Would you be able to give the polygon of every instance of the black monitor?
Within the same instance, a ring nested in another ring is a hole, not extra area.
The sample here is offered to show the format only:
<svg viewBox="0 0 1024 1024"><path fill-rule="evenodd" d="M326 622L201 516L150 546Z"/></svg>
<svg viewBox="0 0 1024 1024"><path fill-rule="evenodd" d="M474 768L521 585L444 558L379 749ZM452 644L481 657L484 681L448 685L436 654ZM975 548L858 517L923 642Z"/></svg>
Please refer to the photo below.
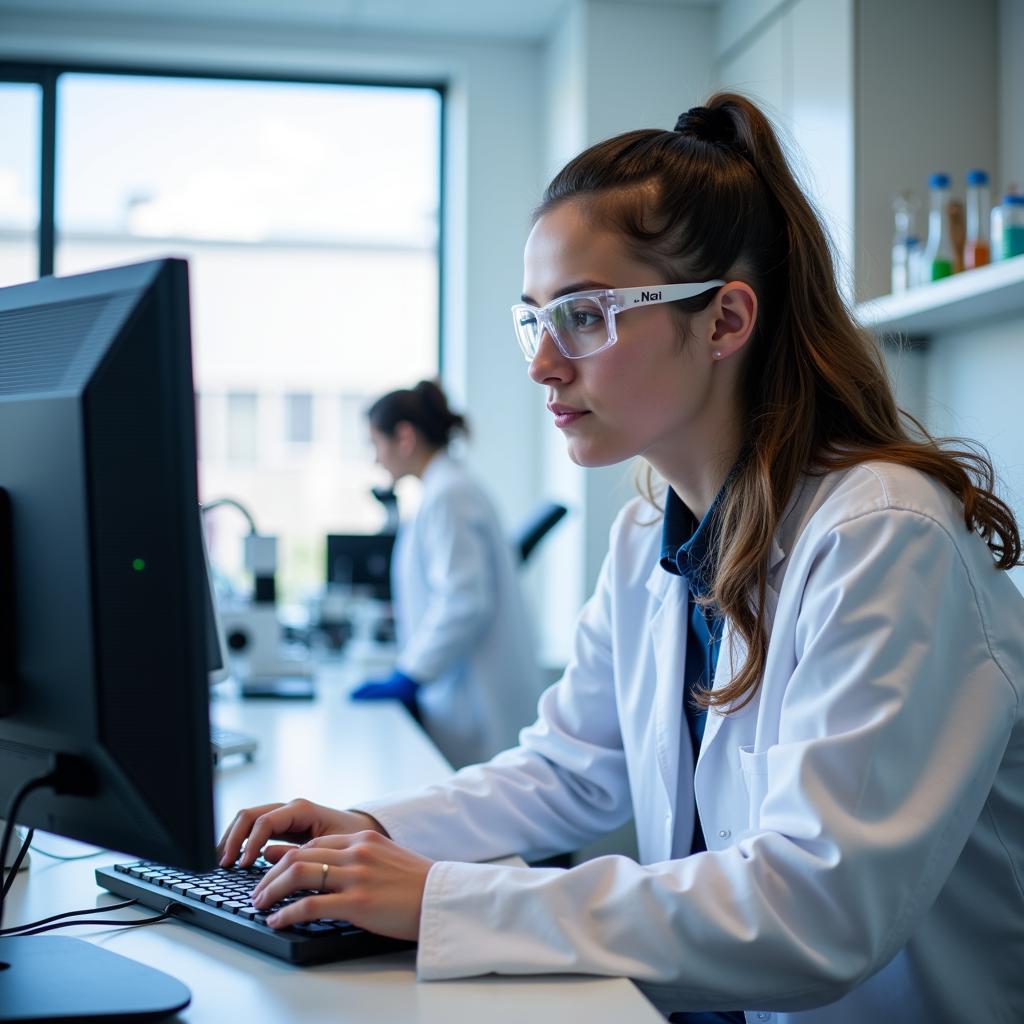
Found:
<svg viewBox="0 0 1024 1024"><path fill-rule="evenodd" d="M390 572L395 536L390 533L373 534L327 534L327 583L364 592L381 600L389 600L391 595Z"/></svg>
<svg viewBox="0 0 1024 1024"><path fill-rule="evenodd" d="M28 794L14 816L19 823L138 856L198 870L215 867L208 679L207 590L198 503L187 264L170 259L0 289L0 498L8 513L0 521L0 817L24 783L55 770L61 792L41 787ZM15 944L37 939L5 939L8 955Z"/></svg>

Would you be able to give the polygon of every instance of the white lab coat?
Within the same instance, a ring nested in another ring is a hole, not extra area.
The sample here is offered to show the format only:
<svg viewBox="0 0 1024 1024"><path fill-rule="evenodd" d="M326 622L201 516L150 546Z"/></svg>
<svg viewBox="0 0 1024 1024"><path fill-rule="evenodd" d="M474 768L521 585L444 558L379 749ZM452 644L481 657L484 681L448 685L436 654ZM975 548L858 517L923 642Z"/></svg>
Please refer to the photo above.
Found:
<svg viewBox="0 0 1024 1024"><path fill-rule="evenodd" d="M617 519L597 590L580 615L573 658L562 680L542 695L539 722L522 734L521 746L421 793L366 805L396 840L438 860L427 876L417 966L423 980L486 973L575 972L632 977L662 1010L745 1009L748 1021L853 1024L1024 1021L1024 741L1019 698L1024 676L1024 601L1004 572L997 571L982 540L964 529L962 509L943 487L923 474L898 466L872 463L804 481L773 543L767 603L771 637L763 685L749 706L729 716L710 713L695 774L683 707L687 615L685 582L658 567L660 528L637 502ZM565 871L454 862L576 848L628 820L636 818L641 863L610 855ZM742 657L742 644L726 624L715 686L725 686ZM695 794L709 851L688 856Z"/></svg>
<svg viewBox="0 0 1024 1024"><path fill-rule="evenodd" d="M455 768L484 760L516 743L520 729L535 720L541 687L539 666L510 548L490 500L457 461L440 452L429 463L423 475L420 507L415 518L400 527L393 555L392 588L399 654L396 668L423 684L417 696L424 728Z"/></svg>

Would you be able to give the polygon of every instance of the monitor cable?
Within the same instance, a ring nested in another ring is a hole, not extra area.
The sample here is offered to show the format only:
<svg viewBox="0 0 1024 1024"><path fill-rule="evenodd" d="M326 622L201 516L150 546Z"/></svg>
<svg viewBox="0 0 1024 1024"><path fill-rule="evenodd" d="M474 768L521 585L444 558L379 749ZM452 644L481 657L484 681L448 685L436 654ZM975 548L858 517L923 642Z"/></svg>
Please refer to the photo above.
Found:
<svg viewBox="0 0 1024 1024"><path fill-rule="evenodd" d="M172 918L180 908L180 904L170 901L160 913L149 917L138 919L97 919L63 920L72 917L81 917L85 915L106 913L138 904L138 900L133 899L99 907L95 907L67 912L9 929L0 930L0 936L25 937L67 927L91 925L109 928L120 927L137 927L160 922Z"/></svg>
<svg viewBox="0 0 1024 1024"><path fill-rule="evenodd" d="M26 797L34 790L46 787L54 784L54 772L49 772L45 775L36 777L27 781L15 792L8 805L5 815L5 824L0 845L0 866L7 864L7 853L13 833L17 814ZM6 895L16 875L18 867L25 852L24 842L17 863L13 865L9 873L3 880L3 884L0 888L0 933L2 933L3 909Z"/></svg>
<svg viewBox="0 0 1024 1024"><path fill-rule="evenodd" d="M23 861L29 850L35 830L31 828L24 837L20 849L11 866L6 880L2 880L2 887L0 887L0 896L5 897L12 886Z"/></svg>
<svg viewBox="0 0 1024 1024"><path fill-rule="evenodd" d="M15 792L8 804L4 816L5 824L0 844L0 873L7 862L7 853L13 833L17 816L23 802L33 791L44 788L52 788L57 794L90 795L95 789L96 784L93 770L87 762L74 756L59 753L54 756L51 769L44 774L28 779ZM12 870L0 886L0 931L2 926L5 897L16 875L16 870ZM19 867L26 848L24 842L19 857Z"/></svg>

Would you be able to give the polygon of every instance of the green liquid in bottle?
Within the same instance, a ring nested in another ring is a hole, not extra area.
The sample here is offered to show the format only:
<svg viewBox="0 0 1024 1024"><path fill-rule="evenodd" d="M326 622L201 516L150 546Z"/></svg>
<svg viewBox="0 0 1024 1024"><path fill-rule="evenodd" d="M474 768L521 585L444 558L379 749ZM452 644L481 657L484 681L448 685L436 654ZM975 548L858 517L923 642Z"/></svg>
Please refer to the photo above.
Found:
<svg viewBox="0 0 1024 1024"><path fill-rule="evenodd" d="M941 259L936 259L931 262L930 276L930 280L934 281L953 275L953 268L951 260Z"/></svg>

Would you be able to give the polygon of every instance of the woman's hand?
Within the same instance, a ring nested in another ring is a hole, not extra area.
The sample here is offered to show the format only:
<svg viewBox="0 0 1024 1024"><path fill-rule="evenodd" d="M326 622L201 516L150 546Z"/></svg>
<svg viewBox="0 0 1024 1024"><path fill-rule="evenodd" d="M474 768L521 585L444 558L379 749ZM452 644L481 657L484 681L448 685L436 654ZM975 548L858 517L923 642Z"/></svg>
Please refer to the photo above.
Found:
<svg viewBox="0 0 1024 1024"><path fill-rule="evenodd" d="M221 866L228 866L238 861L239 866L246 867L253 864L268 841L275 838L298 842L328 835L353 833L371 830L385 836L385 831L376 820L369 815L354 811L341 811L319 805L299 798L286 804L272 803L242 810L237 815L217 846L217 855Z"/></svg>
<svg viewBox="0 0 1024 1024"><path fill-rule="evenodd" d="M318 892L287 905L267 919L275 929L324 918L345 920L379 934L401 939L414 940L418 938L423 893L432 861L399 846L376 831L365 831L350 835L331 835L313 840L300 847L271 846L265 852L266 859L276 862L252 892L253 906L264 910L296 891L313 890Z"/></svg>

